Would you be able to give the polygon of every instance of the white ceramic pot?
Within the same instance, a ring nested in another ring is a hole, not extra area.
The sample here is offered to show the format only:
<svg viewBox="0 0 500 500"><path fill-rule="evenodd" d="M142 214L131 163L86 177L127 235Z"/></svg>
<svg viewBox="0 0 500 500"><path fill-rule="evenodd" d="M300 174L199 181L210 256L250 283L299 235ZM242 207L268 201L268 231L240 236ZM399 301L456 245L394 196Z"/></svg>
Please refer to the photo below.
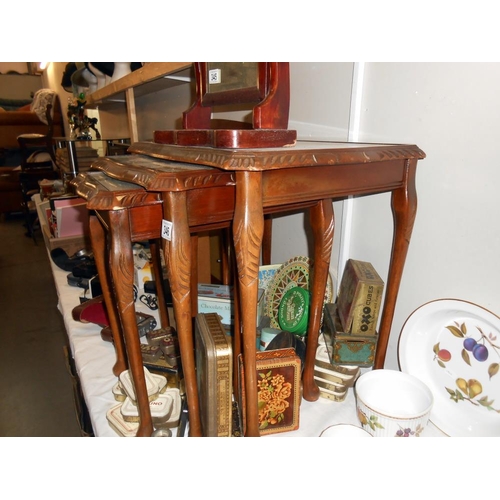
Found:
<svg viewBox="0 0 500 500"><path fill-rule="evenodd" d="M363 429L376 437L417 437L421 435L428 423L433 403L433 395L429 388L420 380L409 374L394 370L379 369L370 371L361 375L355 384L356 405L357 415Z"/></svg>

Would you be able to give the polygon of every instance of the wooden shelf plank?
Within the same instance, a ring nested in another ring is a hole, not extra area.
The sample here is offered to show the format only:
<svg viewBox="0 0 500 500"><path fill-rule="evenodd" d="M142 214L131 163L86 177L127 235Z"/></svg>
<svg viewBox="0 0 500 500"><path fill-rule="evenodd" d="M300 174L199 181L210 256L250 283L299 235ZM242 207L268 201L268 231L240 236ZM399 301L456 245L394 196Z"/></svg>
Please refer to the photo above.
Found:
<svg viewBox="0 0 500 500"><path fill-rule="evenodd" d="M87 106L92 107L104 101L109 100L128 90L148 83L166 76L173 75L184 70L189 70L192 63L186 62L149 62L137 70L110 84L92 93L87 96ZM174 79L172 82L173 85L178 84ZM164 87L168 87L167 83Z"/></svg>

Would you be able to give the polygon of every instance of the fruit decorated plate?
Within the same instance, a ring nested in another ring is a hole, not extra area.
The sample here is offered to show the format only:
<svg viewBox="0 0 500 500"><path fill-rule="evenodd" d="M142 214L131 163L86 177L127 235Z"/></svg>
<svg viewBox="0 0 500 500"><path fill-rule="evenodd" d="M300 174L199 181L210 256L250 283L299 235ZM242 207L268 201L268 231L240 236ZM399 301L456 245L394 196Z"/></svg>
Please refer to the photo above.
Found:
<svg viewBox="0 0 500 500"><path fill-rule="evenodd" d="M500 318L486 309L466 301L451 299L441 299L424 304L413 312L404 324L400 335L398 348L399 362L402 371L415 376L424 382L433 391L434 403L430 418L434 425L449 436L500 436Z"/></svg>
<svg viewBox="0 0 500 500"><path fill-rule="evenodd" d="M279 328L278 314L279 306L284 295L289 289L298 286L309 291L310 271L313 262L308 257L302 256L296 256L284 263L274 274L273 278L269 283L266 289L266 314L271 320L271 327L275 328ZM331 302L333 295L333 287L331 277L329 273L325 294L325 303Z"/></svg>

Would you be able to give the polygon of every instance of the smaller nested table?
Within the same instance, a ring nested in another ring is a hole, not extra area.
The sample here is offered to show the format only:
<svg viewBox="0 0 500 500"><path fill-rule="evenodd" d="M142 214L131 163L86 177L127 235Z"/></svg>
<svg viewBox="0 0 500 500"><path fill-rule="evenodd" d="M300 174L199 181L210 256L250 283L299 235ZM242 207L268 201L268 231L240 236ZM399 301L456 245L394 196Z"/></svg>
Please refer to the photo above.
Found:
<svg viewBox="0 0 500 500"><path fill-rule="evenodd" d="M197 310L196 238L191 238L192 234L229 227L234 213L234 183L232 174L205 166L196 166L137 155L125 155L97 159L92 168L117 170L121 176L129 177L130 183L126 179L114 180L113 176L88 172L78 176L72 183L78 194L87 200L87 207L95 211L101 225L107 231L109 238L108 246L104 244L104 236L96 223L92 223L91 232L98 248L96 253L103 254L109 249L109 263L103 266L109 268L114 286L114 306L123 329L127 352L134 380L139 381L138 393L144 394L144 414L140 413L141 422L137 435L146 436L151 434L152 429L140 353L133 295L133 258L131 245L133 241L156 240L162 236L167 270L173 301L173 307L178 338L188 406L191 436L202 436L194 354L193 324L192 319ZM183 244L166 246L161 224L164 219L173 221L174 229L171 234L171 244L181 236L188 239ZM149 185L155 178L157 182L149 192L140 185ZM160 197L159 191L169 200L166 208ZM135 190L123 189L135 185Z"/></svg>
<svg viewBox="0 0 500 500"><path fill-rule="evenodd" d="M132 242L149 240L152 257L155 281L160 284L163 278L161 268L160 247L159 242L160 234L158 222L162 215L162 203L157 195L146 191L138 185L114 180L99 172L86 172L78 175L71 183L77 194L87 201L87 207L91 212L89 221L91 242L113 338L116 355L116 361L112 372L118 377L125 369L130 369L136 391L140 420L137 436L151 436L153 428L140 348L140 341L136 322L133 289L134 274ZM157 290L161 327L169 326L169 318L163 288L158 285Z"/></svg>

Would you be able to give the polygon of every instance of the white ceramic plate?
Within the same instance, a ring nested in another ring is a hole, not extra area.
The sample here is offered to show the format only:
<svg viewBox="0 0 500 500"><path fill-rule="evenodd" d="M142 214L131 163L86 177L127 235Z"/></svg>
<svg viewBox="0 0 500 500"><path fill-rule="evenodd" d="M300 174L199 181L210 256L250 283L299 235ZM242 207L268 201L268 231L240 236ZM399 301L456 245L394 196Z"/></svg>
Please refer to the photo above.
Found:
<svg viewBox="0 0 500 500"><path fill-rule="evenodd" d="M437 427L450 436L500 436L500 318L487 310L469 302L452 299L441 299L424 304L413 312L404 324L400 335L398 351L401 370L419 378L430 388L434 396L434 404L430 419Z"/></svg>

